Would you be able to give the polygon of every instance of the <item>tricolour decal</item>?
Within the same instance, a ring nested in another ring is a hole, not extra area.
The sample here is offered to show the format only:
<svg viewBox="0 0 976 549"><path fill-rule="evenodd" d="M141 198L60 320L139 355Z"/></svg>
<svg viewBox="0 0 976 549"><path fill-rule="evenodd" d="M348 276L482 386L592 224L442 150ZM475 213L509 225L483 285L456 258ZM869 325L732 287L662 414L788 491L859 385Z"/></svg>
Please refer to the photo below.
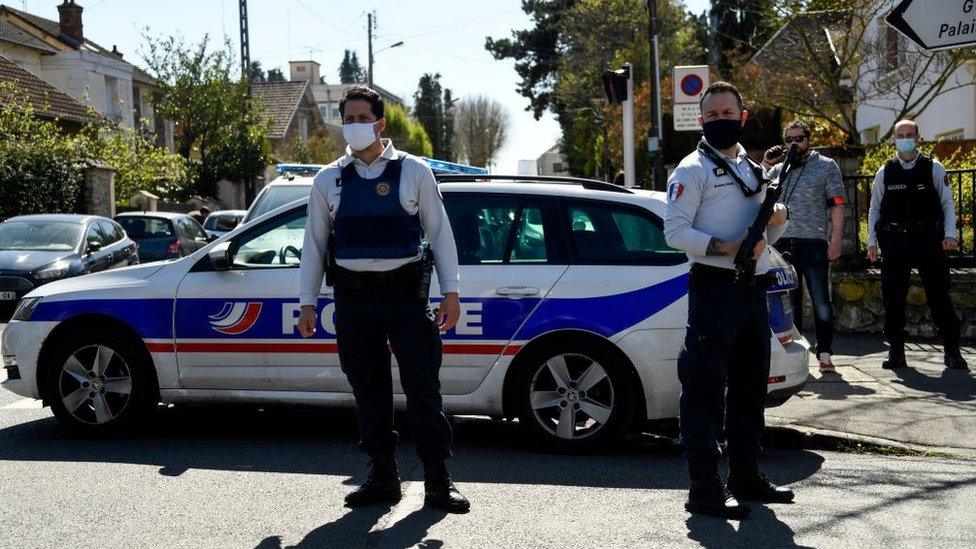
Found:
<svg viewBox="0 0 976 549"><path fill-rule="evenodd" d="M238 335L246 332L253 327L259 318L262 307L262 302L226 302L217 314L209 316L210 326L217 332L229 335Z"/></svg>
<svg viewBox="0 0 976 549"><path fill-rule="evenodd" d="M679 182L673 182L670 186L668 192L668 196L669 202L674 202L678 200L683 194L684 190L684 186Z"/></svg>

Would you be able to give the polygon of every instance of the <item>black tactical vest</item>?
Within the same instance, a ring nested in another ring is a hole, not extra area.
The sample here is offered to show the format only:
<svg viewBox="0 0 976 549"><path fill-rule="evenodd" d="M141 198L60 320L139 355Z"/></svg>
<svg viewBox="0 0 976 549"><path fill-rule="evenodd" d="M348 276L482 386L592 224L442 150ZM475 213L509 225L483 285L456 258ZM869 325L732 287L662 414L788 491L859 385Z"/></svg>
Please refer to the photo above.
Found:
<svg viewBox="0 0 976 549"><path fill-rule="evenodd" d="M920 155L912 169L904 169L897 158L891 160L885 165L883 181L884 189L878 226L882 229L886 226L894 226L903 228L920 229L942 227L944 216L939 196L934 186L933 175L933 160L929 157Z"/></svg>

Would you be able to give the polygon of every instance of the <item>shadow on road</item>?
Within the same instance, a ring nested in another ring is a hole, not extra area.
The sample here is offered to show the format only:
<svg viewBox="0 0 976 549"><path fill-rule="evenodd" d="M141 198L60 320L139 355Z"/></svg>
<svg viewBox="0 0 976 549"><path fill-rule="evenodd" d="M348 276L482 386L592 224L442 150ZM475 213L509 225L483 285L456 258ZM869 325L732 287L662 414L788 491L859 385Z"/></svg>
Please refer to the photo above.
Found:
<svg viewBox="0 0 976 549"><path fill-rule="evenodd" d="M446 516L444 512L426 508L416 510L386 529L372 530L380 520L391 508L387 506L372 506L349 511L337 520L321 526L310 532L298 544L283 546L281 536L266 537L254 549L315 549L325 547L359 547L363 546L404 549L417 546L431 549L443 546L443 541L434 539L426 539L428 529Z"/></svg>
<svg viewBox="0 0 976 549"><path fill-rule="evenodd" d="M816 398L823 400L842 400L852 396L864 396L876 394L875 390L864 385L853 384L849 382L844 378L842 372L836 372L823 373L819 379L810 378L810 379L804 388L804 392L809 392L816 396Z"/></svg>
<svg viewBox="0 0 976 549"><path fill-rule="evenodd" d="M352 413L285 409L268 411L212 408L162 408L152 427L138 437L107 440L82 440L68 437L53 418L25 422L0 430L0 461L110 462L158 466L161 475L178 476L191 469L335 475L346 478L345 484L357 484L365 473L365 456L356 450L356 427ZM457 458L451 465L452 473L459 482L473 482L644 489L686 489L686 474L679 448L672 443L647 444L627 443L598 455L574 455L545 453L514 423L467 418L457 423L455 433ZM773 473L782 484L806 479L820 469L822 458L812 452L790 451L789 466ZM422 481L422 470L408 443L399 452L405 481ZM771 467L782 458L769 459Z"/></svg>
<svg viewBox="0 0 976 549"><path fill-rule="evenodd" d="M785 548L800 547L795 542L795 532L786 524L779 519L770 507L750 503L751 512L750 519L734 523L721 519L692 514L686 521L688 532L688 538L707 548L752 547L770 547ZM738 523L738 530L733 526Z"/></svg>
<svg viewBox="0 0 976 549"><path fill-rule="evenodd" d="M931 376L921 371L909 367L892 370L897 377L892 383L899 384L911 389L927 392L936 395L942 396L951 400L963 402L976 400L976 379L971 371L943 369L939 376Z"/></svg>

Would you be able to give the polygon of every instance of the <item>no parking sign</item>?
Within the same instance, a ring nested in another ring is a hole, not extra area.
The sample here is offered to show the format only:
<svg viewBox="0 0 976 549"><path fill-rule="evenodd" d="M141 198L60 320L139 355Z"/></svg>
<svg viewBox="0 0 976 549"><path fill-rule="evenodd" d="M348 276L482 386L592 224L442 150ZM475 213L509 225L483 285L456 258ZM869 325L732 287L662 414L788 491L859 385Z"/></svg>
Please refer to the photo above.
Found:
<svg viewBox="0 0 976 549"><path fill-rule="evenodd" d="M678 66L673 68L674 127L675 131L699 131L701 128L697 120L700 115L699 100L702 94L709 84L709 66Z"/></svg>

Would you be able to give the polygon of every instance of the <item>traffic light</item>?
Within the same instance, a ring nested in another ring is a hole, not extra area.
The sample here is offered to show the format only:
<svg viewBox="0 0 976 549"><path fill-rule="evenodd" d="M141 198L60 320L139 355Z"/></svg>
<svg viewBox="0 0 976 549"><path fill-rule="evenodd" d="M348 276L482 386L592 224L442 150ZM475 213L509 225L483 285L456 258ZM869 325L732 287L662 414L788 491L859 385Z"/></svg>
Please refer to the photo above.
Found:
<svg viewBox="0 0 976 549"><path fill-rule="evenodd" d="M602 77L605 93L610 104L620 104L628 99L627 86L629 75L627 68L623 68L613 71L607 70L603 73Z"/></svg>

